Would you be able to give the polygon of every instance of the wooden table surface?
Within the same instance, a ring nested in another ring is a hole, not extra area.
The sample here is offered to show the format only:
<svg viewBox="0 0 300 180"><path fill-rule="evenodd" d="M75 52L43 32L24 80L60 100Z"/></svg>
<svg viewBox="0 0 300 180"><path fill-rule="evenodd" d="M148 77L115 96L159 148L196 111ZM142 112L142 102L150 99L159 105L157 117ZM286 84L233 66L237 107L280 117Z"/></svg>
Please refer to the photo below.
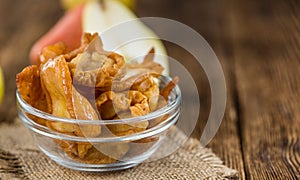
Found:
<svg viewBox="0 0 300 180"><path fill-rule="evenodd" d="M136 10L138 17L155 16L173 19L186 24L196 30L209 42L222 64L227 84L227 104L224 119L217 134L209 145L216 154L223 160L226 165L239 171L239 179L300 179L300 41L300 1L295 0L277 1L258 0L254 1L222 0L201 1L197 0L138 0ZM5 97L0 109L0 123L10 123L16 118L15 91L15 75L24 67L29 64L28 53L33 43L50 28L64 13L58 1L48 0L26 0L20 1L0 0L0 63L5 75ZM168 54L176 59L181 59L183 64L188 67L199 88L201 103L201 111L198 125L193 134L194 137L200 137L202 131L210 109L210 91L206 76L198 65L193 66L194 61L192 56L175 45L166 42Z"/></svg>

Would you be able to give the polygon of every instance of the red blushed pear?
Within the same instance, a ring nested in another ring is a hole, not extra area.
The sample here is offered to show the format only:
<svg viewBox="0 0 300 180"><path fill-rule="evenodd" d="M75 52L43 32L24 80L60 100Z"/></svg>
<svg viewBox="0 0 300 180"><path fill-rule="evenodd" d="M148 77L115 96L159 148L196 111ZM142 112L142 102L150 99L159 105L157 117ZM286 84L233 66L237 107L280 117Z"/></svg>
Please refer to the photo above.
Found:
<svg viewBox="0 0 300 180"><path fill-rule="evenodd" d="M66 12L66 13L44 36L35 43L31 49L30 54L30 59L32 63L37 64L38 64L39 56L43 48L49 45L54 44L58 42L63 42L67 45L70 50L72 50L80 46L80 42L83 31L82 26L82 17L84 6L83 4Z"/></svg>

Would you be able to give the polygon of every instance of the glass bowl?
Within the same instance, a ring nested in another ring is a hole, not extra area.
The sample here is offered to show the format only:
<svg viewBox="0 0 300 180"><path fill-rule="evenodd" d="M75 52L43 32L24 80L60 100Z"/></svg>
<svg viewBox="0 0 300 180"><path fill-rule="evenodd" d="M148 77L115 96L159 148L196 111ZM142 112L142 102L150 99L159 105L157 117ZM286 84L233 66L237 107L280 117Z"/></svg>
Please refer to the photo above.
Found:
<svg viewBox="0 0 300 180"><path fill-rule="evenodd" d="M168 97L168 101L165 106L146 115L132 118L128 118L113 120L86 120L70 119L57 117L34 108L24 101L21 97L18 91L16 92L18 113L20 119L32 133L36 143L42 152L60 165L74 170L102 172L116 170L126 169L135 166L148 159L158 148L165 137L168 131L178 120L180 113L181 92L177 84ZM41 119L47 123L53 123L57 125L72 126L80 129L83 135L79 136L72 134L66 134L55 131L47 126L38 123ZM111 130L125 127L138 128L142 122L148 122L147 129L142 131L134 131L129 134L116 134ZM160 87L164 87L172 80L166 76L162 76L158 79ZM90 130L96 130L101 128L101 135L93 136L90 135Z"/></svg>

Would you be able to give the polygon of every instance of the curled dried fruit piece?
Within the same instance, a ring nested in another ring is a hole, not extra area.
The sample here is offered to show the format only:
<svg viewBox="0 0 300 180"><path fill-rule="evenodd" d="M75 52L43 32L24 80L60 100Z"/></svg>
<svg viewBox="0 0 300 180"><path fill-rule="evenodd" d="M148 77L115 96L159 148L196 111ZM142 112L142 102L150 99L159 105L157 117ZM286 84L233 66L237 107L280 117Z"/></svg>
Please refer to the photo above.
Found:
<svg viewBox="0 0 300 180"><path fill-rule="evenodd" d="M43 49L42 52L40 56L40 62L38 62L42 64L45 63L50 59L53 59L60 55L68 53L67 47L63 42L59 42L53 45L48 46Z"/></svg>
<svg viewBox="0 0 300 180"><path fill-rule="evenodd" d="M168 97L172 90L176 85L178 83L179 79L176 75L172 80L172 81L169 82L160 92L160 94L165 98L163 99L168 100Z"/></svg>
<svg viewBox="0 0 300 180"><path fill-rule="evenodd" d="M122 56L112 52L107 52L102 49L102 44L99 37L94 39L88 46L86 50L71 61L71 71L74 79L74 83L85 86L94 87L102 89L110 89L113 80L125 62Z"/></svg>
<svg viewBox="0 0 300 180"><path fill-rule="evenodd" d="M125 111L129 109L130 104L129 99L124 95L126 94L118 93L117 94L112 91L108 91L103 93L96 99L96 105L102 119L113 119L116 115L118 113L121 111Z"/></svg>
<svg viewBox="0 0 300 180"><path fill-rule="evenodd" d="M161 64L154 62L155 49L153 48L151 48L147 55L144 58L143 62L141 63L139 63L135 61L126 64L126 68L129 69L138 69L142 70L143 69L144 71L151 72L155 74L160 75L164 69Z"/></svg>
<svg viewBox="0 0 300 180"><path fill-rule="evenodd" d="M114 163L118 160L122 160L120 159L128 152L129 148L129 144L125 142L113 142L111 143L103 143L93 144L93 148L92 146L87 152L84 157L80 157L76 156L72 153L68 152L67 153L70 157L76 160L84 163L93 164L109 164Z"/></svg>
<svg viewBox="0 0 300 180"><path fill-rule="evenodd" d="M138 91L130 90L128 93L129 99L131 103L129 104L131 104L130 108L129 108L133 117L146 115L146 114L150 113L150 108L149 106L147 97L140 92Z"/></svg>
<svg viewBox="0 0 300 180"><path fill-rule="evenodd" d="M81 46L78 48L71 51L68 48L65 43L61 42L56 43L52 45L47 46L43 48L41 53L40 56L38 64L42 64L47 62L49 59L53 59L62 54L67 62L70 61L79 54L85 51L92 40L98 37L98 34L96 33L94 34L84 33L81 38ZM101 45L102 47L102 42Z"/></svg>
<svg viewBox="0 0 300 180"><path fill-rule="evenodd" d="M149 113L150 109L147 97L138 91L131 90L127 92L117 93L110 91L102 93L96 100L97 108L100 114L103 119L113 119L128 118L132 117L141 116ZM119 124L113 125L107 125L110 130L115 134L120 136L122 135L126 135L142 131L146 129L148 125L148 121L142 121L140 122Z"/></svg>
<svg viewBox="0 0 300 180"><path fill-rule="evenodd" d="M159 96L159 88L154 79L151 75L150 77L149 77L138 83L134 83L134 84L131 88L132 90L136 90L140 92L147 97L150 109L152 111L156 110L157 105Z"/></svg>
<svg viewBox="0 0 300 180"><path fill-rule="evenodd" d="M131 88L137 86L143 82L147 82L147 78L148 79L155 77L158 77L162 72L164 68L158 63L154 62L154 50L153 47L145 57L142 63L135 62L127 63L123 66L113 82L112 86L112 90L115 91L122 91L130 89L137 89L135 88ZM141 84L145 86L147 84Z"/></svg>
<svg viewBox="0 0 300 180"><path fill-rule="evenodd" d="M176 76L160 91L160 95L158 99L157 108L158 109L162 108L168 105L169 96L171 92L178 82L179 80L180 79ZM170 116L168 114L159 118L154 119L150 121L148 128L151 128L157 125L165 120Z"/></svg>
<svg viewBox="0 0 300 180"><path fill-rule="evenodd" d="M48 98L52 105L52 114L59 117L72 118L76 119L97 120L98 116L96 112L86 98L81 95L73 86L71 76L66 62L63 56L60 56L52 60L48 60L41 68L41 76L44 87L47 93ZM49 126L61 132L72 133L79 136L85 136L83 135L92 136L96 136L100 134L100 127L97 127L90 125L90 131L82 132L83 128L78 127L78 125L74 124L70 124L58 122L50 122Z"/></svg>
<svg viewBox="0 0 300 180"><path fill-rule="evenodd" d="M130 116L133 117L144 115L149 113L151 111L150 110L147 97L140 92L138 91L131 90L127 92L114 93L113 91L108 91L101 94L96 100L96 105L102 119L112 119L119 115L120 112L130 111Z"/></svg>
<svg viewBox="0 0 300 180"><path fill-rule="evenodd" d="M88 120L97 120L98 116L96 112L86 98L79 94L76 90L72 85L72 81L68 66L63 56L60 56L54 59L49 59L46 63L41 66L41 71L40 73L44 88L48 97L48 101L50 101L52 105L52 114L59 117L79 119ZM50 128L61 133L72 134L77 136L90 137L99 135L101 131L101 126L90 125L80 126L76 124L72 123L54 122L49 121L45 124ZM83 157L91 147L89 143L87 144L77 143L77 152L74 154L78 154L79 157ZM67 147L63 145L70 143L61 142L62 146L60 147L65 148L69 148L69 144ZM65 149L65 151L70 151L67 149ZM72 147L76 145L71 145Z"/></svg>
<svg viewBox="0 0 300 180"><path fill-rule="evenodd" d="M81 46L76 49L73 50L63 55L67 62L71 61L74 58L79 54L83 53L88 47L89 45L94 39L99 38L98 34L96 33L92 34L88 33L84 33L81 38ZM102 50L102 43L100 40L100 43L99 48L100 46Z"/></svg>
<svg viewBox="0 0 300 180"><path fill-rule="evenodd" d="M48 101L52 106L52 114L59 117L63 117L70 118L75 117L73 110L72 103L72 81L67 65L62 55L54 59L49 59L45 64L41 65L41 70L40 74L44 89L48 97Z"/></svg>
<svg viewBox="0 0 300 180"><path fill-rule="evenodd" d="M48 113L52 111L48 107L48 105L46 99L45 94L42 89L40 79L39 71L37 66L36 65L32 65L25 68L16 76L16 81L17 87L22 98L29 104L35 108ZM45 120L41 118L31 115L31 118L40 124L45 125Z"/></svg>

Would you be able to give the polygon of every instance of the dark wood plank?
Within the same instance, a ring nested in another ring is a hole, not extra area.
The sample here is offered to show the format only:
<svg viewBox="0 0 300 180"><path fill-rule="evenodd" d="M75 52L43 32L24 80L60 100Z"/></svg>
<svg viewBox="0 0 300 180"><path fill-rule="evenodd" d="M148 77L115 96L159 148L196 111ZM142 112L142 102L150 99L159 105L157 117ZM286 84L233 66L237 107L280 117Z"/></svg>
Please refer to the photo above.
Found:
<svg viewBox="0 0 300 180"><path fill-rule="evenodd" d="M239 135L239 128L235 92L235 77L234 73L232 45L231 41L232 37L229 26L231 20L227 14L229 10L226 2L218 1L200 1L196 0L182 1L178 1L174 2L173 0L165 1L142 0L138 2L139 7L138 12L140 16L160 16L177 20L188 25L193 28L203 36L210 44L216 53L223 67L225 75L227 87L227 106L224 118L220 128L218 132L208 146L224 161L224 164L239 171L239 179L245 179L244 167ZM210 110L210 88L205 74L199 65L195 64L193 57L178 47L167 42L167 48L170 56L178 60L188 68L197 84L199 91L200 100L201 104L199 122L192 136L194 137L200 138ZM193 109L192 105L187 108Z"/></svg>
<svg viewBox="0 0 300 180"><path fill-rule="evenodd" d="M53 25L62 14L63 12L60 7L58 1L46 0L42 1L38 0L25 0L16 2L10 1L0 1L0 20L1 24L0 29L0 64L4 72L5 86L5 94L0 109L0 121L12 122L16 116L17 112L15 97L15 92L16 88L15 81L16 74L22 70L22 68L29 64L29 51L33 43Z"/></svg>
<svg viewBox="0 0 300 180"><path fill-rule="evenodd" d="M228 166L237 170L239 179L245 179L244 164L243 160L241 143L239 125L239 116L237 108L237 100L235 88L234 84L235 80L233 72L234 72L234 68L231 63L228 63L232 61L232 55L230 51L224 52L224 47L221 47L221 50L217 51L220 59L222 59L222 64L224 71L226 79L227 87L227 101L225 114L221 125L216 135L209 145L213 150L224 162ZM228 46L231 44L224 43ZM227 63L224 62L225 60Z"/></svg>
<svg viewBox="0 0 300 180"><path fill-rule="evenodd" d="M246 1L239 3L241 1L234 1L231 16L233 24L232 28L232 32L234 36L234 46L235 70L237 82L238 98L240 106L240 116L242 141L246 172L246 177L250 179L300 179L299 171L300 167L300 97L300 25L299 21L300 17L300 5L299 1L276 1L269 3L266 1Z"/></svg>
<svg viewBox="0 0 300 180"><path fill-rule="evenodd" d="M218 38L218 44L214 46L214 48L222 65L224 72L226 80L227 88L227 100L226 109L222 123L218 132L212 141L209 145L218 156L222 157L222 159L226 165L235 169L238 171L238 179L245 179L244 165L242 151L241 141L240 137L239 120L238 98L236 94L236 80L234 72L234 63L232 47L231 36L229 29L223 29L223 33L219 33ZM222 23L229 24L231 23L228 18L224 18ZM223 27L220 23L219 28Z"/></svg>

